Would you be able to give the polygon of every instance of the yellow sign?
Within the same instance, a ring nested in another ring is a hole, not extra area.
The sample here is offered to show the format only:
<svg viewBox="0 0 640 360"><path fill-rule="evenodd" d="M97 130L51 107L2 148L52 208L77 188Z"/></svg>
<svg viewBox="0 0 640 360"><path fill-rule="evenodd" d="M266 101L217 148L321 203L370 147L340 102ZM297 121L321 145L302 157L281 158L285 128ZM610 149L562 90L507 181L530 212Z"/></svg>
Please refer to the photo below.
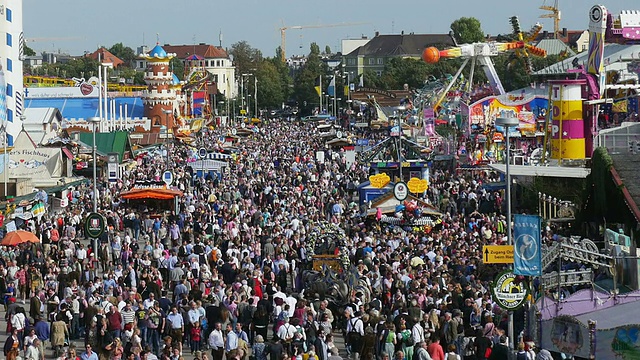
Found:
<svg viewBox="0 0 640 360"><path fill-rule="evenodd" d="M240 112L241 115L246 115L247 113L247 111L243 109L241 109Z"/></svg>
<svg viewBox="0 0 640 360"><path fill-rule="evenodd" d="M407 186L412 193L422 193L427 190L428 186L428 183L426 179L420 179L416 177L413 177L408 181Z"/></svg>
<svg viewBox="0 0 640 360"><path fill-rule="evenodd" d="M511 245L484 245L482 250L483 258L483 263L488 264L512 264L514 261L514 247Z"/></svg>
<svg viewBox="0 0 640 360"><path fill-rule="evenodd" d="M379 174L370 176L369 179L371 186L375 187L376 188L381 189L387 185L390 181L390 177L385 173L381 173Z"/></svg>

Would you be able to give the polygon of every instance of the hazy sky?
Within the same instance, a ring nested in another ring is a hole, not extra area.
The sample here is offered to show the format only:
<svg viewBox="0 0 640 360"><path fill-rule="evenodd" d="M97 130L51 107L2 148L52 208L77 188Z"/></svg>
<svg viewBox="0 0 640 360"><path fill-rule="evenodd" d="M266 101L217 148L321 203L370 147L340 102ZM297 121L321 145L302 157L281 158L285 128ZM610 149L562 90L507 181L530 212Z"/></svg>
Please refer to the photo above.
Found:
<svg viewBox="0 0 640 360"><path fill-rule="evenodd" d="M273 56L280 43L279 27L299 25L324 25L328 24L366 22L362 25L296 30L287 30L287 55L308 53L310 42L317 42L323 50L327 44L334 51L339 50L340 40L346 38L372 37L376 31L385 34L405 32L424 33L448 33L451 22L460 17L476 17L481 21L484 32L492 35L510 32L509 16L518 15L523 29L528 29L537 22L541 22L546 30L553 31L552 19L537 18L546 12L537 8L545 2L541 0L416 0L393 1L371 0L327 0L321 1L299 0L115 0L107 1L85 0L23 0L24 37L38 40L27 44L37 51L59 51L77 55L94 50L101 45L109 46L120 41L134 49L141 45L155 46L157 33L161 44L190 44L203 42L218 45L220 31L223 35L222 46L229 47L234 43L245 40L253 47L261 50L265 56ZM588 25L588 11L595 2L580 0L559 0L562 13L561 26L571 30L586 29ZM619 14L620 10L640 10L640 2L636 0L613 0L603 3L613 14ZM553 5L553 1L546 1L547 5Z"/></svg>

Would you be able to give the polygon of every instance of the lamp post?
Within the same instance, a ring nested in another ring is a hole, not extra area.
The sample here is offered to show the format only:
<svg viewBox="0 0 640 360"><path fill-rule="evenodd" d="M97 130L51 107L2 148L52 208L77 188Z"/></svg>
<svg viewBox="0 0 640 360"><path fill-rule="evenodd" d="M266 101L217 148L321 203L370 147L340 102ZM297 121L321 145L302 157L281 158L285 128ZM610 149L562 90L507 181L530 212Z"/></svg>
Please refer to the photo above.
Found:
<svg viewBox="0 0 640 360"><path fill-rule="evenodd" d="M98 194L97 185L97 160L96 131L96 127L101 121L101 117L91 117L86 120L92 124L92 148L93 170L93 186L94 190L93 191L93 212L98 212L97 198ZM97 247L94 248L97 249Z"/></svg>
<svg viewBox="0 0 640 360"><path fill-rule="evenodd" d="M257 94L257 76L254 75L254 115L255 117L259 117L258 114L258 104L257 99L258 101Z"/></svg>
<svg viewBox="0 0 640 360"><path fill-rule="evenodd" d="M247 77L252 76L254 75L251 73L244 73L246 74L241 74L241 79L242 95L243 99L242 106L242 110L246 110L244 111L247 112L247 107L245 107L244 98L245 97L244 90L244 84L245 78L249 78Z"/></svg>
<svg viewBox="0 0 640 360"><path fill-rule="evenodd" d="M511 199L511 190L510 163L510 138L509 129L518 127L520 121L516 118L497 118L495 122L495 126L500 126L504 128L506 141L505 166L506 187L505 192L507 207L507 242L509 246L513 246L512 233ZM512 351L514 348L514 326L513 322L514 320L512 311L509 311L509 318L508 332L509 342L509 347Z"/></svg>
<svg viewBox="0 0 640 360"><path fill-rule="evenodd" d="M168 140L169 119L169 115L173 112L170 110L164 109L163 112L165 115L166 124L165 131L165 137L164 142L166 153L166 166L168 170L170 168L170 164L169 159L170 161L169 153Z"/></svg>

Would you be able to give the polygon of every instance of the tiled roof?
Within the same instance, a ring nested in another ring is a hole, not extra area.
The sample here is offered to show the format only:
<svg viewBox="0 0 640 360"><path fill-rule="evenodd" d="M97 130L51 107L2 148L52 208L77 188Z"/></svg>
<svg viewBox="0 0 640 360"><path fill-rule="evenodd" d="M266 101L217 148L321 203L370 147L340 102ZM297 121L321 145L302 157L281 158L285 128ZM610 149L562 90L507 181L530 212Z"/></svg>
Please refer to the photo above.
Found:
<svg viewBox="0 0 640 360"><path fill-rule="evenodd" d="M379 35L373 38L366 44L357 48L346 56L412 56L419 57L425 48L431 46L454 46L455 43L449 34L400 34L396 35Z"/></svg>
<svg viewBox="0 0 640 360"><path fill-rule="evenodd" d="M86 55L88 57L96 60L101 59L102 63L112 63L114 68L124 63L125 62L107 50L107 49L103 47L90 54Z"/></svg>
<svg viewBox="0 0 640 360"><path fill-rule="evenodd" d="M173 45L165 44L163 47L167 53L175 53L177 58L181 59L185 59L190 56L195 54L203 57L208 59L217 58L225 58L225 59L229 57L226 51L222 48L211 45L202 44L194 45Z"/></svg>

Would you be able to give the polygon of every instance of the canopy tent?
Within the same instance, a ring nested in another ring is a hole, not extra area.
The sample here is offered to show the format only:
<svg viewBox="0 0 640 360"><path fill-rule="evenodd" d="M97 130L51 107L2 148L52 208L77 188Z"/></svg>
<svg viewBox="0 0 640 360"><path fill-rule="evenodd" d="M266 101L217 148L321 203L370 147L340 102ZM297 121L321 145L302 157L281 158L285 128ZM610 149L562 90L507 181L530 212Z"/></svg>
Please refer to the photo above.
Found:
<svg viewBox="0 0 640 360"><path fill-rule="evenodd" d="M141 188L137 189L135 188L129 191L121 193L121 198L129 200L154 199L159 200L171 200L178 196L182 196L183 192L179 190L175 190L159 188Z"/></svg>

